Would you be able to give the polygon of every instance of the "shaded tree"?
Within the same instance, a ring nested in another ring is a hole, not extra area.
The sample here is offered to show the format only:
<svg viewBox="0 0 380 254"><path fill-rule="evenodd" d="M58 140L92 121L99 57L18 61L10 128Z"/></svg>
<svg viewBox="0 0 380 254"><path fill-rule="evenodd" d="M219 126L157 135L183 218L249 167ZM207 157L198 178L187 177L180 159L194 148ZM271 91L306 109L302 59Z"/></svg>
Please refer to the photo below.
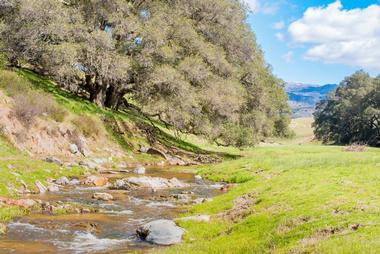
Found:
<svg viewBox="0 0 380 254"><path fill-rule="evenodd" d="M9 10L1 15L5 25L1 33L5 50L13 66L28 66L38 72L52 77L62 86L76 93L85 94L89 100L101 106L116 109L128 98L145 113L158 118L173 126L176 130L203 135L220 144L241 146L253 144L266 137L276 135L287 136L290 111L281 80L274 77L269 66L265 62L261 50L257 45L254 35L245 22L247 12L239 0L159 0L153 1L133 0L64 0L60 1L40 0L0 0Z"/></svg>
<svg viewBox="0 0 380 254"><path fill-rule="evenodd" d="M380 82L379 78L373 78L367 73L360 71L345 79L340 85L336 92L329 95L327 99L318 104L315 114L315 133L317 138L325 142L333 142L337 144L343 144L362 143L374 146L380 146L380 130L379 126L380 114Z"/></svg>

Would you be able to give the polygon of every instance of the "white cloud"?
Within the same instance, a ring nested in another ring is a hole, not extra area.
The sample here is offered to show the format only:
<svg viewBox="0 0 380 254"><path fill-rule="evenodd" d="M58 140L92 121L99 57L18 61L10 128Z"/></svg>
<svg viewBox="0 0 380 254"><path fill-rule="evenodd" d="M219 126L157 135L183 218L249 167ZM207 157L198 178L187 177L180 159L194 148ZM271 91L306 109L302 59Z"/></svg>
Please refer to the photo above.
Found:
<svg viewBox="0 0 380 254"><path fill-rule="evenodd" d="M281 57L288 63L292 62L294 53L293 51L290 51L288 52Z"/></svg>
<svg viewBox="0 0 380 254"><path fill-rule="evenodd" d="M285 39L285 35L282 33L276 33L275 36L279 41L284 41Z"/></svg>
<svg viewBox="0 0 380 254"><path fill-rule="evenodd" d="M380 69L380 9L380 5L372 5L362 9L345 10L340 0L323 7L311 7L306 10L302 18L292 23L289 27L289 32L294 42L305 44L311 44L311 48L307 50L305 57L309 59L319 60L329 63L340 63L358 67Z"/></svg>
<svg viewBox="0 0 380 254"><path fill-rule="evenodd" d="M274 23L273 27L278 30L280 30L284 28L285 26L285 25L284 21L280 21L275 23Z"/></svg>
<svg viewBox="0 0 380 254"><path fill-rule="evenodd" d="M257 12L259 10L259 6L260 6L259 0L241 0L243 3L247 5L250 10L250 11L255 12Z"/></svg>

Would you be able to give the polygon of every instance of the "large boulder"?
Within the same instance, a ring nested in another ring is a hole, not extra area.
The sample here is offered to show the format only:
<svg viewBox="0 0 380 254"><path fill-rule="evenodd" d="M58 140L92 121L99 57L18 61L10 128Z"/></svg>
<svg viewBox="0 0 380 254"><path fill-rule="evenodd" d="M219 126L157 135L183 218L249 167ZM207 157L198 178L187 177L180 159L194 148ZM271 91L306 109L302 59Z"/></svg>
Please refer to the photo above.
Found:
<svg viewBox="0 0 380 254"><path fill-rule="evenodd" d="M182 188L187 186L188 185L180 181L176 178L168 179L157 177L149 177L145 176L143 177L132 177L127 179L126 181L131 184L134 185L141 187L156 189L171 188Z"/></svg>
<svg viewBox="0 0 380 254"><path fill-rule="evenodd" d="M174 221L168 220L157 220L148 223L140 227L136 230L137 234L141 239L154 244L163 245L170 245L177 244L181 243L183 234L184 234L184 230L176 225Z"/></svg>

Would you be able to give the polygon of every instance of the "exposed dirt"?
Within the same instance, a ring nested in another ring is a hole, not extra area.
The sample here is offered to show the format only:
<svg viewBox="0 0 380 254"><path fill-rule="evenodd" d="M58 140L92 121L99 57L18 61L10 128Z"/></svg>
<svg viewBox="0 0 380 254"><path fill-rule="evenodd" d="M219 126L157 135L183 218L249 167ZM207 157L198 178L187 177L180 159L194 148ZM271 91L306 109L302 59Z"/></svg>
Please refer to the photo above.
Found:
<svg viewBox="0 0 380 254"><path fill-rule="evenodd" d="M223 218L223 219L231 221L236 223L237 222L241 220L250 215L253 211L253 206L255 203L256 198L256 194L254 193L250 193L242 196L234 200L234 204L232 208L224 212L219 214L219 217Z"/></svg>

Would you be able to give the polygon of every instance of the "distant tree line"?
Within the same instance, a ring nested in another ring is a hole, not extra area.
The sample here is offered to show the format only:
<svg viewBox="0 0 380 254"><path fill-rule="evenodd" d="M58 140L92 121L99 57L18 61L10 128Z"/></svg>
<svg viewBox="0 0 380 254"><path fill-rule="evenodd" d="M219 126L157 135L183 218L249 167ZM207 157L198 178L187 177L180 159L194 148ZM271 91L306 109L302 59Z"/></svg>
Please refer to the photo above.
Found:
<svg viewBox="0 0 380 254"><path fill-rule="evenodd" d="M326 143L332 142L336 144L352 144L357 143L380 147L380 77L373 78L367 73L360 71L345 79L340 85L336 92L329 95L327 99L318 104L315 114L315 136Z"/></svg>
<svg viewBox="0 0 380 254"><path fill-rule="evenodd" d="M133 105L139 107L144 113L157 117L182 132L204 135L219 144L241 146L253 144L268 136L285 136L289 134L288 128L290 112L283 86L283 82L274 76L263 58L263 54L246 22L247 13L244 5L238 0L42 0L0 0L0 34L2 49L6 54L11 66L30 68L37 72L54 78L60 86L85 97L100 106L117 110L122 105Z"/></svg>

